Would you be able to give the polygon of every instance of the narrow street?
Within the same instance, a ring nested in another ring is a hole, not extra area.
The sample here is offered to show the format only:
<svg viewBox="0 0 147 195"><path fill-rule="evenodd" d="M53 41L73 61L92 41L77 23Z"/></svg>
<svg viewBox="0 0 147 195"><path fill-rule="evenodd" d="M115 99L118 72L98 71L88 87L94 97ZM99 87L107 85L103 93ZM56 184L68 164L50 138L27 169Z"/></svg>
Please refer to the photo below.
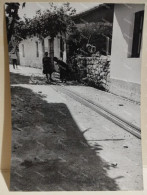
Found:
<svg viewBox="0 0 147 195"><path fill-rule="evenodd" d="M12 109L12 114L13 122L12 127L13 131L12 150L12 172L13 180L11 185L15 191L20 189L29 190L37 184L36 190L50 190L54 191L65 190L98 190L142 190L142 175L140 175L142 167L141 150L141 140L131 134L112 122L81 103L75 100L59 90L62 87L72 90L89 99L96 102L94 95L96 89L89 87L87 95L86 91L86 87L81 85L71 86L55 85L53 84L49 85L45 84L45 80L42 74L42 69L30 69L30 71L27 70L25 75L25 67L22 72L21 67L15 70L10 67L11 77ZM126 117L129 122L140 127L140 118L134 110L139 111L140 107L139 105L113 95L114 102L110 102L111 95L97 90L99 94L96 94L100 104L105 101L106 108L123 118ZM22 187L21 180L23 176L25 182ZM15 175L17 175L16 180L19 178L19 180L15 182ZM25 169L30 171L26 173ZM119 104L124 106L117 106ZM132 109L132 114L130 113Z"/></svg>

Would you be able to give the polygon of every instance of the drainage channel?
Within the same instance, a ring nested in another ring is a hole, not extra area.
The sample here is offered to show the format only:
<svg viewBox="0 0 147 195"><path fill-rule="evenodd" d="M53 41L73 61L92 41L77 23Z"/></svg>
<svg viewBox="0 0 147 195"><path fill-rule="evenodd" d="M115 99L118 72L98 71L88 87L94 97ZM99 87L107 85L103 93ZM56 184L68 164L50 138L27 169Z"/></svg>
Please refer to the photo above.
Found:
<svg viewBox="0 0 147 195"><path fill-rule="evenodd" d="M85 106L91 109L97 113L101 115L110 121L114 123L120 127L127 131L138 138L141 139L141 129L132 124L127 121L124 120L120 118L113 113L112 113L108 110L101 106L97 104L96 104L88 99L87 99L72 91L64 88L64 87L60 85L61 86L52 86L53 89L67 95L73 99L79 102Z"/></svg>

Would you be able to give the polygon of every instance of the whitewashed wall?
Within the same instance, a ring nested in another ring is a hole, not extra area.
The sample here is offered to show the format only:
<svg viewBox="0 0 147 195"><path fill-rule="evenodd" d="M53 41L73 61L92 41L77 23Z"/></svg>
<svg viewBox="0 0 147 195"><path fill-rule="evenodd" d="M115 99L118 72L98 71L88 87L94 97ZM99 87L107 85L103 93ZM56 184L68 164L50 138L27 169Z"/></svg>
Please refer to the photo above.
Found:
<svg viewBox="0 0 147 195"><path fill-rule="evenodd" d="M116 79L124 81L136 83L140 84L141 76L141 58L131 58L132 42L133 36L134 24L135 12L139 11L144 10L144 5L130 4L127 5L123 4L116 4L114 8L114 14L113 31L112 42L111 63L110 76L112 79Z"/></svg>
<svg viewBox="0 0 147 195"><path fill-rule="evenodd" d="M37 37L32 37L34 38L29 38L22 41L21 42L19 45L19 51L20 61L20 65L25 66L35 67L38 68L42 68L42 59L44 55L42 47L42 43L41 42ZM57 36L54 40L54 56L60 58L60 40ZM47 37L44 39L45 51L49 53L49 50L50 46L49 45L49 41L50 37ZM63 61L67 62L66 61L66 42L65 45L65 49L63 55ZM36 51L36 41L38 42L38 47L39 55L37 58ZM22 45L24 45L24 51L25 57L23 57L23 52Z"/></svg>
<svg viewBox="0 0 147 195"><path fill-rule="evenodd" d="M33 38L26 39L22 41L21 42L19 45L19 51L20 61L20 65L41 68L42 64L42 45L41 43L37 37L33 37ZM39 57L36 56L36 41L38 41L38 45ZM25 56L23 56L23 52L22 45L24 45L24 52Z"/></svg>

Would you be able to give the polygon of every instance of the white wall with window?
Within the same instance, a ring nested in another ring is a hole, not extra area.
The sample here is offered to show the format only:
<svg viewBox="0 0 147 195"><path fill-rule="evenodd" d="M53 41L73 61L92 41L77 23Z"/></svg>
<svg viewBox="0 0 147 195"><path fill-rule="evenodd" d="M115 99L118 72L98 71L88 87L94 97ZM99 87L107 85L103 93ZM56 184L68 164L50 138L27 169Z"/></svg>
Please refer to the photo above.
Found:
<svg viewBox="0 0 147 195"><path fill-rule="evenodd" d="M40 41L37 37L31 37L33 38L29 38L24 40L20 42L19 47L20 64L21 65L26 66L35 67L39 68L42 63L42 43Z"/></svg>
<svg viewBox="0 0 147 195"><path fill-rule="evenodd" d="M66 62L66 43L65 38L62 38L59 34L58 36L54 38L54 56L61 59L65 62ZM45 43L45 52L46 50L49 54L50 56L50 37L46 37L44 41Z"/></svg>
<svg viewBox="0 0 147 195"><path fill-rule="evenodd" d="M144 10L144 5L138 5L132 4L134 5L116 4L114 10L114 17L113 30L112 43L111 64L111 78L118 79L131 82L140 83L141 63L141 44L142 46L141 36L136 30L136 28L142 27L142 23L138 19L137 21L137 25L135 28L135 17L136 13L137 13Z"/></svg>
<svg viewBox="0 0 147 195"><path fill-rule="evenodd" d="M126 84L125 83L125 82L130 83L130 87L136 91L141 82L141 61L142 39L143 20L144 12L144 5L142 4L115 4L114 9L113 32L112 39L111 62L110 70L111 83L111 89L115 90L116 91L117 90L117 86L113 87L112 88L113 84L122 83L118 86L121 87ZM135 93L134 91L132 94Z"/></svg>
<svg viewBox="0 0 147 195"><path fill-rule="evenodd" d="M42 68L42 59L44 55L44 52L48 52L50 57L51 47L50 38L49 36L44 39L44 43L43 44L42 42L38 37L34 36L35 37L25 39L20 42L19 47L20 65L34 67L38 68ZM58 36L54 38L54 45L53 47L54 51L54 56L55 56L61 59L66 62L66 43L64 39L63 39L61 44L61 37ZM44 44L44 46L42 45Z"/></svg>

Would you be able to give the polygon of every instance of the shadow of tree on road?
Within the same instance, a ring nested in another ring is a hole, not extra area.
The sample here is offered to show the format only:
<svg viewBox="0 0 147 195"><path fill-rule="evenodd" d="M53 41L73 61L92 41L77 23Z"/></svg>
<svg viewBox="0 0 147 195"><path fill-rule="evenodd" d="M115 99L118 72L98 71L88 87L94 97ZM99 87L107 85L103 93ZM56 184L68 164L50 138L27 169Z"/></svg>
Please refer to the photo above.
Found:
<svg viewBox="0 0 147 195"><path fill-rule="evenodd" d="M73 118L66 105L62 103L48 103L42 99L42 95L33 93L30 89L19 87L11 87L12 111L12 149L11 172L11 176L10 189L14 191L82 191L119 190L119 188L114 179L110 178L107 173L107 169L109 166L100 157L96 155L95 151L91 149Z"/></svg>

